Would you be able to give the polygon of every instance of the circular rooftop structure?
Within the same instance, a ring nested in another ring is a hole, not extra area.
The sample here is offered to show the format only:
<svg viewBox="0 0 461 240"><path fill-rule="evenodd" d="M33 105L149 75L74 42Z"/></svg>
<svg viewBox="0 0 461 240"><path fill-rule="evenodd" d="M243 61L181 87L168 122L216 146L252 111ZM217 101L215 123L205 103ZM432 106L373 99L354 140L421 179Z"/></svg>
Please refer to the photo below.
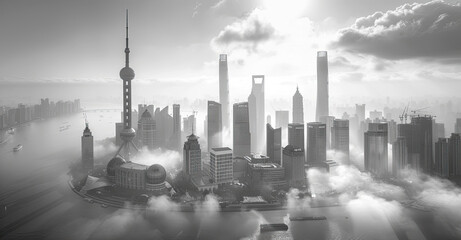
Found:
<svg viewBox="0 0 461 240"><path fill-rule="evenodd" d="M120 166L125 163L127 162L122 158L118 156L117 156L113 158L112 158L107 165L106 171L108 176L115 176L115 168Z"/></svg>
<svg viewBox="0 0 461 240"><path fill-rule="evenodd" d="M153 164L147 169L146 173L146 177L147 183L152 184L160 184L164 182L166 178L166 171L164 167L159 164Z"/></svg>
<svg viewBox="0 0 461 240"><path fill-rule="evenodd" d="M123 129L120 133L120 136L123 141L129 141L133 140L136 135L136 131L132 128L127 128Z"/></svg>
<svg viewBox="0 0 461 240"><path fill-rule="evenodd" d="M134 79L135 74L133 69L129 67L125 67L121 69L120 74L120 78L124 80L130 80Z"/></svg>

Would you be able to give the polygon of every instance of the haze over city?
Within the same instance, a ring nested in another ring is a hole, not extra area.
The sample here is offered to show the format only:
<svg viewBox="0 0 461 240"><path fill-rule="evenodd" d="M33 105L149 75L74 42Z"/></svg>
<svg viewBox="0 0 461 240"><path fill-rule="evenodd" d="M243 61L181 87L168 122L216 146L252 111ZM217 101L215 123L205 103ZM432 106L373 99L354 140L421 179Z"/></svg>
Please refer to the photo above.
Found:
<svg viewBox="0 0 461 240"><path fill-rule="evenodd" d="M461 239L461 78L461 1L289 0L174 0L146 1L17 0L0 2L0 181L0 238L9 239L398 239Z"/></svg>

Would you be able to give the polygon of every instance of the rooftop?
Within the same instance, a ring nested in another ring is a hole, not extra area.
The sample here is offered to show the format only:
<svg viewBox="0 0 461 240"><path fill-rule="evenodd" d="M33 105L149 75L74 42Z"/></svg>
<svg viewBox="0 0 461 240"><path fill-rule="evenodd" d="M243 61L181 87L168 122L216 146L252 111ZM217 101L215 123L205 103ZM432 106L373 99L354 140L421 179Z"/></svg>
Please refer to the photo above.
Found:
<svg viewBox="0 0 461 240"><path fill-rule="evenodd" d="M281 168L281 166L277 164L273 163L254 163L256 164L252 164L250 165L254 168L262 168L266 169L273 168Z"/></svg>
<svg viewBox="0 0 461 240"><path fill-rule="evenodd" d="M145 165L132 162L127 162L129 163L125 163L120 166L122 168L130 169L141 170L145 170L149 168L147 167L150 167Z"/></svg>
<svg viewBox="0 0 461 240"><path fill-rule="evenodd" d="M233 150L228 147L219 147L217 148L212 148L213 151L216 152L228 151L232 151Z"/></svg>

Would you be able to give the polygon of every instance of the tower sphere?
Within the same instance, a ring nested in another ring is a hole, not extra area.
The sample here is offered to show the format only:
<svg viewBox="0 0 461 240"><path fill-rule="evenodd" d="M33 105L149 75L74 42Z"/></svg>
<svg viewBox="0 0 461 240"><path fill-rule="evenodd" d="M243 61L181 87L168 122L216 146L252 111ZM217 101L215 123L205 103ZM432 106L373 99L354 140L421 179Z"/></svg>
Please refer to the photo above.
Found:
<svg viewBox="0 0 461 240"><path fill-rule="evenodd" d="M120 135L121 139L127 142L132 141L136 135L136 133L134 129L132 128L127 128L123 129L120 133Z"/></svg>
<svg viewBox="0 0 461 240"><path fill-rule="evenodd" d="M121 69L120 73L120 77L122 80L126 80L131 81L133 78L134 80L135 75L134 70L132 68L128 67L125 67Z"/></svg>

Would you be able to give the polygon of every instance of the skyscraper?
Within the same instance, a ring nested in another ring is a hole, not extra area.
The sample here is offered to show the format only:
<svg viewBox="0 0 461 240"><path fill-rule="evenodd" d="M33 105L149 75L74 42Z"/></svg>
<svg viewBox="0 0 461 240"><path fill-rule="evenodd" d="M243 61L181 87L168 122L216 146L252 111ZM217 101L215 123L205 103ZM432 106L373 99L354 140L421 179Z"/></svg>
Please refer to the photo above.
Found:
<svg viewBox="0 0 461 240"><path fill-rule="evenodd" d="M460 134L454 133L453 132L448 140L448 156L449 166L450 170L449 173L450 176L461 176L461 139Z"/></svg>
<svg viewBox="0 0 461 240"><path fill-rule="evenodd" d="M265 81L264 75L252 75L252 90L250 95L248 98L250 122L251 143L252 153L260 153L264 152L265 136L265 93L264 89Z"/></svg>
<svg viewBox="0 0 461 240"><path fill-rule="evenodd" d="M82 135L81 139L82 165L83 169L88 170L86 171L93 169L94 165L94 143L92 134L89 128L89 124L87 123L86 122L86 126L83 132L83 137Z"/></svg>
<svg viewBox="0 0 461 240"><path fill-rule="evenodd" d="M305 148L304 133L304 124L292 123L290 124L288 124L288 145L303 149L303 152Z"/></svg>
<svg viewBox="0 0 461 240"><path fill-rule="evenodd" d="M152 150L158 145L156 144L155 143L155 138L156 132L155 134L156 128L155 121L152 116L148 109L145 109L141 116L140 120L138 122L138 131L139 141L141 145L146 147L151 150Z"/></svg>
<svg viewBox="0 0 461 240"><path fill-rule="evenodd" d="M326 51L318 51L317 54L317 100L316 117L316 121L320 121L320 116L329 116L329 107L328 84L328 59Z"/></svg>
<svg viewBox="0 0 461 240"><path fill-rule="evenodd" d="M288 130L287 132L289 120L289 111L276 111L275 114L275 127L277 128L281 128L282 130L282 146L284 146L288 144L287 142L288 140L287 135L288 137Z"/></svg>
<svg viewBox="0 0 461 240"><path fill-rule="evenodd" d="M450 173L449 155L448 142L446 138L439 138L437 142L435 144L435 173L440 177L445 177L443 178L449 177Z"/></svg>
<svg viewBox="0 0 461 240"><path fill-rule="evenodd" d="M312 165L317 166L322 166L326 161L326 124L319 122L311 122L307 124L307 162Z"/></svg>
<svg viewBox="0 0 461 240"><path fill-rule="evenodd" d="M326 147L327 149L331 149L331 133L333 126L334 116L321 116L320 118L320 122L325 124L326 128Z"/></svg>
<svg viewBox="0 0 461 240"><path fill-rule="evenodd" d="M169 147L169 143L168 145L170 139L173 134L173 128L174 122L173 118L169 113L169 106L165 106L161 111L158 107L155 112L154 119L156 124L156 128L155 143L158 145L155 147L165 148Z"/></svg>
<svg viewBox="0 0 461 240"><path fill-rule="evenodd" d="M220 184L231 183L233 180L233 163L232 165L233 158L232 149L225 147L221 147L217 148L212 148L210 152L210 166L211 178L215 184Z"/></svg>
<svg viewBox="0 0 461 240"><path fill-rule="evenodd" d="M412 116L411 120L412 130L412 148L410 149L416 158L413 167L418 170L426 173L430 174L433 168L432 151L433 151L432 142L432 116Z"/></svg>
<svg viewBox="0 0 461 240"><path fill-rule="evenodd" d="M221 104L213 101L208 101L207 124L207 128L208 134L207 132L208 151L211 151L212 148L221 147L222 147L222 123Z"/></svg>
<svg viewBox="0 0 461 240"><path fill-rule="evenodd" d="M333 123L332 134L332 149L341 152L345 154L345 158L346 164L349 164L349 120L337 119L335 119Z"/></svg>
<svg viewBox="0 0 461 240"><path fill-rule="evenodd" d="M408 164L408 158L407 141L405 137L399 136L396 140L392 145L392 171L394 176L399 176L402 170L406 168Z"/></svg>
<svg viewBox="0 0 461 240"><path fill-rule="evenodd" d="M398 133L397 127L397 123L393 120L389 120L391 121L387 121L388 125L388 143L391 144L395 142L397 138L397 131Z"/></svg>
<svg viewBox="0 0 461 240"><path fill-rule="evenodd" d="M377 120L381 120L383 117L383 113L382 111L374 110L375 111L370 111L370 114L369 115L371 120L373 121Z"/></svg>
<svg viewBox="0 0 461 240"><path fill-rule="evenodd" d="M306 185L306 174L304 165L305 161L305 154L303 148L296 147L291 145L287 145L283 150L283 161L282 163L285 170L285 176L287 180L290 187L294 187L298 188Z"/></svg>
<svg viewBox="0 0 461 240"><path fill-rule="evenodd" d="M228 73L227 54L220 54L219 59L219 93L220 103L222 107L222 124L224 129L229 130L230 124L229 125L230 118L229 107L230 109L229 102L229 82Z"/></svg>
<svg viewBox="0 0 461 240"><path fill-rule="evenodd" d="M281 128L274 129L268 122L266 125L266 136L267 156L270 157L270 161L273 163L277 163L277 164L281 165L282 153L281 132Z"/></svg>
<svg viewBox="0 0 461 240"><path fill-rule="evenodd" d="M356 109L356 114L358 118L358 121L359 123L365 120L365 104L357 104L355 105Z"/></svg>
<svg viewBox="0 0 461 240"><path fill-rule="evenodd" d="M387 176L388 172L388 144L387 123L369 123L368 131L364 133L364 162L365 170L377 176L382 177Z"/></svg>
<svg viewBox="0 0 461 240"><path fill-rule="evenodd" d="M233 106L233 143L234 155L238 157L249 156L251 153L251 137L249 119L249 113L248 102L243 102L239 103L235 103Z"/></svg>
<svg viewBox="0 0 461 240"><path fill-rule="evenodd" d="M455 125L454 132L455 133L461 134L461 118L457 118L456 121Z"/></svg>
<svg viewBox="0 0 461 240"><path fill-rule="evenodd" d="M180 151L181 139L181 124L180 105L178 104L173 104L173 133L171 137L172 142L171 144L172 149L177 150L175 151Z"/></svg>
<svg viewBox="0 0 461 240"><path fill-rule="evenodd" d="M183 118L183 124L184 126L183 135L182 139L186 139L188 135L193 132L193 129L197 129L196 124L196 120L195 115L190 115L190 116Z"/></svg>
<svg viewBox="0 0 461 240"><path fill-rule="evenodd" d="M293 97L293 110L292 108L293 114L293 123L299 123L304 124L304 120L303 103L303 98L299 91L298 87L297 86L296 91Z"/></svg>
<svg viewBox="0 0 461 240"><path fill-rule="evenodd" d="M187 140L184 144L183 153L183 170L187 175L192 176L199 176L201 173L202 166L201 165L201 150L200 145L198 141L198 137L192 132L187 138Z"/></svg>
<svg viewBox="0 0 461 240"><path fill-rule="evenodd" d="M129 56L130 50L128 46L128 9L126 12L126 37L125 60L125 67L120 70L120 76L123 81L123 119L124 129L120 133L121 140L123 141L122 145L117 152L115 156L119 155L122 148L124 149L125 154L124 158L128 161L130 161L130 154L131 156L130 148L130 144L137 149L134 144L133 141L136 135L135 131L132 127L131 119L132 115L131 104L131 80L133 80L135 76L134 70L129 67Z"/></svg>
<svg viewBox="0 0 461 240"><path fill-rule="evenodd" d="M152 105L142 104L138 104L138 119L140 119L145 110L148 110L152 117L153 117L155 112L154 111L154 105L150 104Z"/></svg>

